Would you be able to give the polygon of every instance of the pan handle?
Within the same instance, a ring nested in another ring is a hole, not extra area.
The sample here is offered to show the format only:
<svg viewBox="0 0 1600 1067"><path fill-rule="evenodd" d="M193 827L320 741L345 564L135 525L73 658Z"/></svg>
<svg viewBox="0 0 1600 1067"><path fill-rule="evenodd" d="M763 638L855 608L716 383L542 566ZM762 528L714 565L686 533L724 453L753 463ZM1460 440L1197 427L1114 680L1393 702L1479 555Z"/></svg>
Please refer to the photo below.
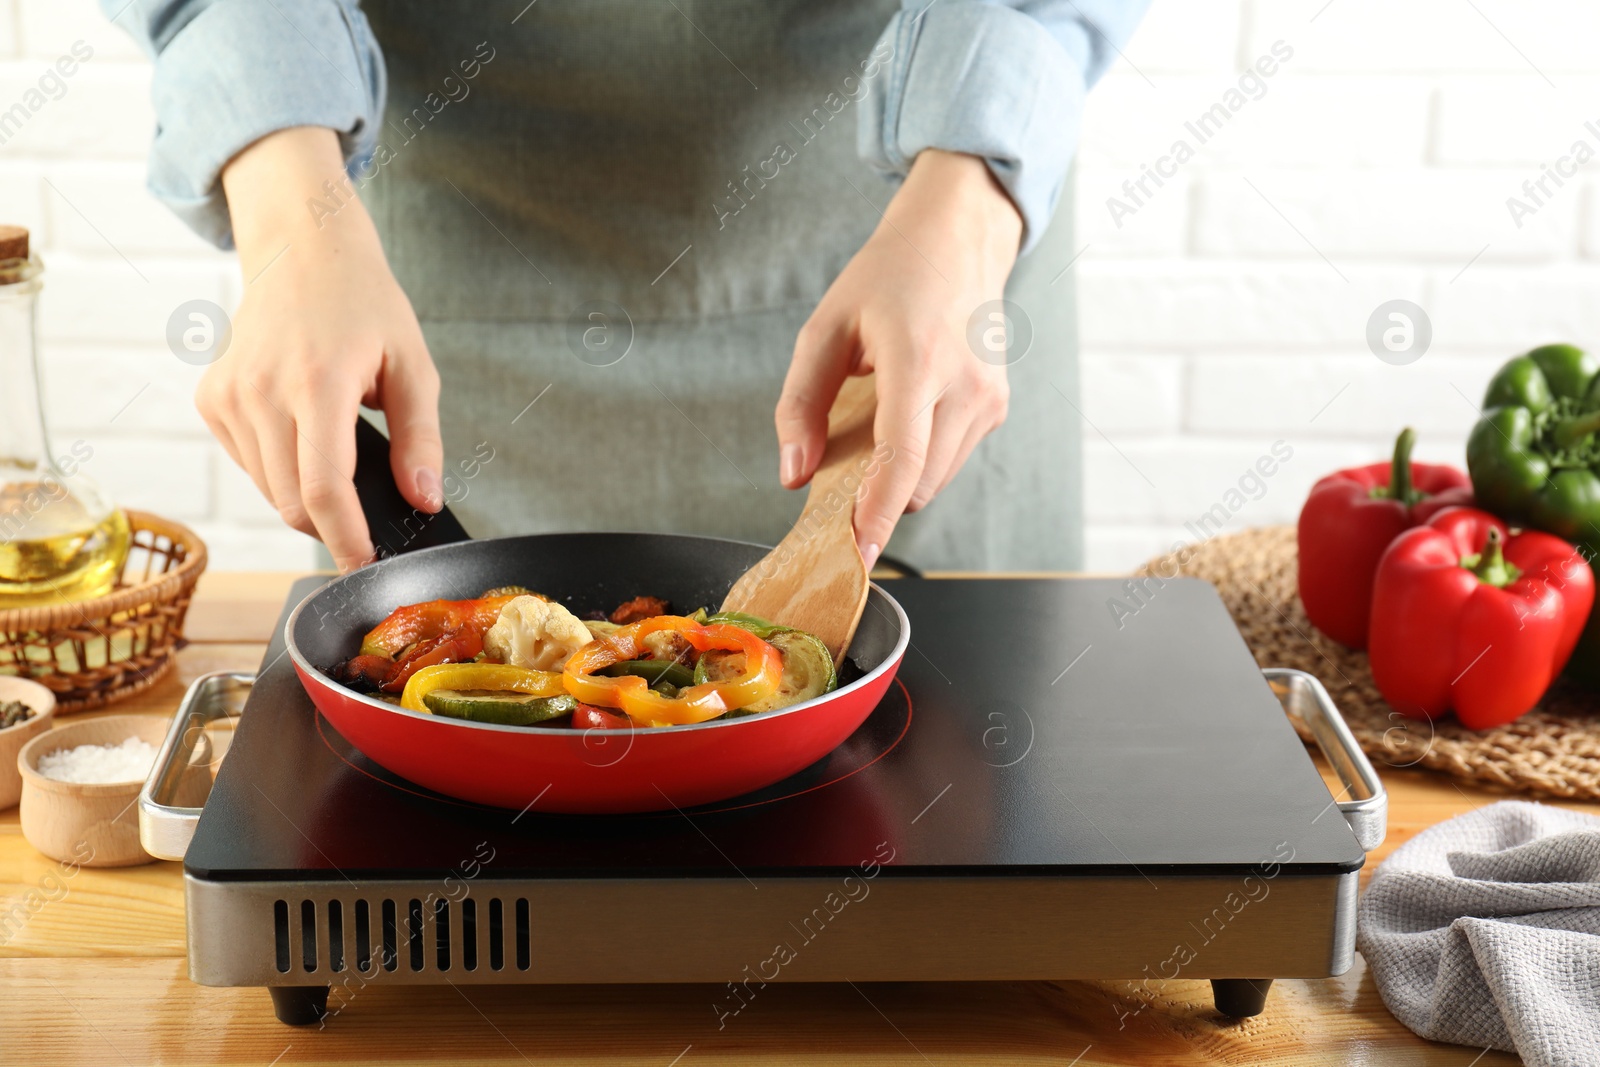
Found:
<svg viewBox="0 0 1600 1067"><path fill-rule="evenodd" d="M353 480L377 557L386 558L411 550L470 540L470 536L447 506L435 514L429 514L406 501L395 484L390 462L390 443L383 433L364 418L358 418L356 425L356 466Z"/></svg>
<svg viewBox="0 0 1600 1067"><path fill-rule="evenodd" d="M138 796L140 841L145 851L158 859L183 860L201 813L201 807L178 806L171 803L190 767L190 762L196 742L209 722L239 714L241 690L247 691L257 678L254 673L221 671L198 677L189 687L178 708L149 775Z"/></svg>
<svg viewBox="0 0 1600 1067"><path fill-rule="evenodd" d="M1263 668L1262 673L1289 716L1305 723L1322 753L1337 773L1349 799L1337 800L1337 805L1364 851L1371 852L1381 844L1386 835L1388 797L1383 784L1320 680L1305 671L1280 668Z"/></svg>

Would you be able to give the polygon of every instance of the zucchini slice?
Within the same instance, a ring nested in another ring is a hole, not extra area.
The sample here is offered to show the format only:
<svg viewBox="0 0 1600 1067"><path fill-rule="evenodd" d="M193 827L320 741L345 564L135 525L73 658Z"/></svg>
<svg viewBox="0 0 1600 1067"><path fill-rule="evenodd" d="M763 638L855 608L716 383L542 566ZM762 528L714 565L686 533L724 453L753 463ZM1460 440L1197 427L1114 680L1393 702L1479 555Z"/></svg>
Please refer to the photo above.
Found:
<svg viewBox="0 0 1600 1067"><path fill-rule="evenodd" d="M731 716L755 714L776 710L809 700L831 691L836 687L837 678L832 658L821 641L811 634L796 630L778 630L765 639L780 652L784 669L777 693L767 699L727 713ZM701 656L693 679L697 683L735 678L744 672L744 656L743 652L711 651Z"/></svg>
<svg viewBox="0 0 1600 1067"><path fill-rule="evenodd" d="M576 709L577 701L570 695L539 697L507 691L463 690L440 689L424 694L423 702L431 712L440 716L493 724L519 726L533 725L569 715Z"/></svg>

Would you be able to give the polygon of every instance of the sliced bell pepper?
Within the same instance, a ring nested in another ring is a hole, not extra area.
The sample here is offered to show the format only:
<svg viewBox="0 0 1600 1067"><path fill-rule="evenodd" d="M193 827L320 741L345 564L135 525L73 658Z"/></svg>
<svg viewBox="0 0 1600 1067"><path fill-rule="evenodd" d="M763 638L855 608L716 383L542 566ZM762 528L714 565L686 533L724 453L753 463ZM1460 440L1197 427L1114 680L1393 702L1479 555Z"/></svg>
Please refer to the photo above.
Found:
<svg viewBox="0 0 1600 1067"><path fill-rule="evenodd" d="M736 708L768 698L776 691L782 676L782 660L777 650L748 631L728 624L703 625L682 616L658 616L629 625L576 651L564 666L565 689L582 703L621 710L638 725L650 726L690 724L706 721ZM745 652L747 669L738 678L692 685L673 698L650 690L646 679L637 676L607 677L596 674L620 662L637 659L644 655L643 637L665 630L677 632L699 652L720 649Z"/></svg>
<svg viewBox="0 0 1600 1067"><path fill-rule="evenodd" d="M364 636L360 654L396 656L408 647L420 642L435 639L444 634L463 631L476 631L481 641L482 634L498 619L501 609L520 593L485 597L469 600L438 600L404 606L397 609Z"/></svg>
<svg viewBox="0 0 1600 1067"><path fill-rule="evenodd" d="M1548 532L1577 545L1592 564L1600 554L1600 359L1570 345L1547 345L1510 360L1492 378L1486 392L1482 416L1467 439L1467 462L1478 502L1505 519ZM1591 617L1570 665L1570 673L1600 689L1600 616Z"/></svg>
<svg viewBox="0 0 1600 1067"><path fill-rule="evenodd" d="M483 650L483 635L481 631L466 629L447 633L420 642L401 660L394 663L381 687L382 691L391 693L402 692L412 676L418 671L429 666L451 663L464 663L475 658Z"/></svg>
<svg viewBox="0 0 1600 1067"><path fill-rule="evenodd" d="M1446 507L1471 504L1472 495L1467 474L1451 466L1411 463L1416 433L1408 427L1397 438L1392 461L1338 471L1317 481L1300 513L1298 525L1298 589L1307 616L1318 629L1349 648L1366 648L1374 575L1384 552L1400 533L1424 522Z"/></svg>
<svg viewBox="0 0 1600 1067"><path fill-rule="evenodd" d="M1474 508L1451 508L1397 538L1383 556L1375 579L1368 651L1373 679L1392 708L1409 717L1434 719L1453 708L1464 726L1482 730L1512 721L1533 707L1568 661L1593 604L1596 584L1587 562L1574 546L1544 532L1528 531L1512 536L1500 519Z"/></svg>
<svg viewBox="0 0 1600 1067"><path fill-rule="evenodd" d="M543 697L562 695L565 691L562 674L508 665L488 663L451 663L423 667L414 673L405 686L401 699L402 706L414 711L430 712L423 700L427 693L440 689L459 690L508 691Z"/></svg>

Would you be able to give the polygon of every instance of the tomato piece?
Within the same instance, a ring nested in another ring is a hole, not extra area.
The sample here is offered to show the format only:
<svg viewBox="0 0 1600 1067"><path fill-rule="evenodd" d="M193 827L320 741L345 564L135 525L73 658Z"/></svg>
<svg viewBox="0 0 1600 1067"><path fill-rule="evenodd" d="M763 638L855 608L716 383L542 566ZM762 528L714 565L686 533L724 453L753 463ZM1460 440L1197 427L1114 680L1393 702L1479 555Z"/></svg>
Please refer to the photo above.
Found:
<svg viewBox="0 0 1600 1067"><path fill-rule="evenodd" d="M634 725L626 715L619 715L589 704L579 703L572 716L572 727L580 730L601 729L628 729Z"/></svg>

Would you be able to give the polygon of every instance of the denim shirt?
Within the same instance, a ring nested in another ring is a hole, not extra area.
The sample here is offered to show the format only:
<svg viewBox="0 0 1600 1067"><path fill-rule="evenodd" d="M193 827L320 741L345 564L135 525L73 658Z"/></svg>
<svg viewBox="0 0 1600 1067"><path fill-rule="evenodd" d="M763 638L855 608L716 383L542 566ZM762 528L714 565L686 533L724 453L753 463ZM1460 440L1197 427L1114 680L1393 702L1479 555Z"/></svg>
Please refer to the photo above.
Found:
<svg viewBox="0 0 1600 1067"><path fill-rule="evenodd" d="M893 182L903 178L918 152L929 147L983 157L1019 209L1025 223L1024 252L1038 242L1056 206L1079 138L1084 96L1128 39L1150 0L904 0L878 42L892 46L888 77L874 78L859 111L858 150L863 160ZM272 131L297 126L325 126L338 132L348 166L360 167L375 151L387 85L382 51L355 0L101 0L102 8L135 37L154 59L153 100L158 120L148 168L150 190L200 235L224 248L233 242L220 171L239 151Z"/></svg>

